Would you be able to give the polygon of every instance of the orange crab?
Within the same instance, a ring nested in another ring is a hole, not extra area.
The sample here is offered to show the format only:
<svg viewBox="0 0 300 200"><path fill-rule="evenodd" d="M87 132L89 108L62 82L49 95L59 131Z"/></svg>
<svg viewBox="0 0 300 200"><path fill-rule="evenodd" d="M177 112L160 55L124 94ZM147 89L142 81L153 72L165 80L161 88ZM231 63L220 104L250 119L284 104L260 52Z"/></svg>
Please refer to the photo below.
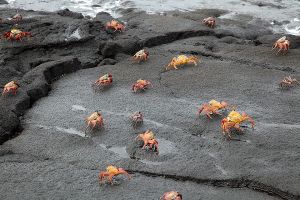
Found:
<svg viewBox="0 0 300 200"><path fill-rule="evenodd" d="M280 52L282 51L284 55L285 54L288 52L290 45L290 41L286 39L286 36L283 36L283 37L277 40L274 44L272 48L272 50L277 49L279 50L277 51L276 55Z"/></svg>
<svg viewBox="0 0 300 200"><path fill-rule="evenodd" d="M29 32L24 32L18 29L14 28L12 29L10 30L12 31L6 32L5 31L4 36L7 40L14 41L22 41L22 38L25 37L32 37L32 34Z"/></svg>
<svg viewBox="0 0 300 200"><path fill-rule="evenodd" d="M231 111L228 116L221 121L222 131L223 129L223 135L227 135L230 140L232 138L230 133L230 129L233 128L240 132L242 132L242 129L240 128L240 124L246 121L249 121L251 124L252 128L254 128L255 124L254 120L249 116L245 113L243 112L241 115L239 112L235 111Z"/></svg>
<svg viewBox="0 0 300 200"><path fill-rule="evenodd" d="M102 121L104 121L102 115L99 111L96 111L93 113L88 117L86 119L87 126L85 132L86 132L89 127L92 131L95 128L100 128L104 126L104 122Z"/></svg>
<svg viewBox="0 0 300 200"><path fill-rule="evenodd" d="M133 84L132 87L132 91L136 93L136 92L140 91L144 91L150 87L148 86L152 86L151 82L147 80L140 79L136 81L137 82Z"/></svg>
<svg viewBox="0 0 300 200"><path fill-rule="evenodd" d="M294 87L296 85L300 85L300 84L299 80L298 82L297 79L293 78L290 77L292 76L287 76L289 77L285 77L279 84L279 86L283 89L287 89L291 87Z"/></svg>
<svg viewBox="0 0 300 200"><path fill-rule="evenodd" d="M149 130L146 131L146 132L139 134L136 138L136 140L143 140L144 143L142 149L146 149L147 148L154 151L158 154L158 142L155 138L155 136L153 132Z"/></svg>
<svg viewBox="0 0 300 200"><path fill-rule="evenodd" d="M204 19L203 19L202 23L206 25L211 28L214 28L216 24L216 21L214 17L209 17Z"/></svg>
<svg viewBox="0 0 300 200"><path fill-rule="evenodd" d="M143 116L141 112L134 112L136 113L132 113L134 114L130 116L130 118L132 121L132 125L135 127L142 124L143 122Z"/></svg>
<svg viewBox="0 0 300 200"><path fill-rule="evenodd" d="M102 76L92 84L92 86L95 90L96 89L100 87L103 87L111 85L113 81L112 75L110 74L106 74Z"/></svg>
<svg viewBox="0 0 300 200"><path fill-rule="evenodd" d="M110 183L113 184L113 177L116 176L120 175L121 174L127 175L130 180L131 178L131 177L124 169L115 167L111 165L106 168L106 171L102 171L100 172L98 178L99 176L99 181L101 184L106 177L107 177Z"/></svg>
<svg viewBox="0 0 300 200"><path fill-rule="evenodd" d="M218 111L227 107L228 106L227 102L223 101L219 102L213 99L214 100L212 100L208 103L209 104L205 103L199 108L198 114L200 115L201 112L204 111L208 118L212 119L211 115L215 114L217 115L221 115Z"/></svg>
<svg viewBox="0 0 300 200"><path fill-rule="evenodd" d="M121 32L125 30L125 26L117 21L116 20L112 20L109 22L107 22L105 27L107 30L110 29L114 30L114 32L119 31Z"/></svg>
<svg viewBox="0 0 300 200"><path fill-rule="evenodd" d="M145 61L148 60L149 56L149 52L143 49L139 51L132 57L133 60L138 62L139 64L141 61Z"/></svg>
<svg viewBox="0 0 300 200"><path fill-rule="evenodd" d="M16 95L17 91L20 86L16 81L12 81L8 83L3 87L3 91L2 94L3 96L7 94L12 93L15 95Z"/></svg>
<svg viewBox="0 0 300 200"><path fill-rule="evenodd" d="M178 66L188 64L194 64L196 66L199 61L199 59L195 56L191 56L181 55L177 56L179 57L174 57L168 65L167 64L166 70L170 69L168 68L178 69Z"/></svg>
<svg viewBox="0 0 300 200"><path fill-rule="evenodd" d="M175 191L172 191L168 192L164 193L164 194L161 198L160 196L160 200L182 200L182 194L178 193L180 192Z"/></svg>

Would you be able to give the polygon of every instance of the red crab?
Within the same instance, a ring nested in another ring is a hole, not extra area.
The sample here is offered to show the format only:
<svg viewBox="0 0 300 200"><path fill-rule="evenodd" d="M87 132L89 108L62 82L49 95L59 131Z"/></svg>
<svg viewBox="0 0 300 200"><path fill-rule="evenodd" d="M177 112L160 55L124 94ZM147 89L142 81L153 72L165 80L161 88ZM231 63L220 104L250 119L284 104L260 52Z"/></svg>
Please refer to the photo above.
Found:
<svg viewBox="0 0 300 200"><path fill-rule="evenodd" d="M104 122L102 121L104 121L102 115L99 111L96 111L93 113L88 117L86 119L87 126L85 132L86 132L89 127L92 131L95 128L100 128L104 126Z"/></svg>
<svg viewBox="0 0 300 200"><path fill-rule="evenodd" d="M143 49L139 51L132 57L133 60L138 62L139 64L141 61L145 61L148 60L149 56L149 52Z"/></svg>
<svg viewBox="0 0 300 200"><path fill-rule="evenodd" d="M132 121L132 125L135 127L142 124L143 122L143 116L141 112L135 112L134 114L130 116L130 118Z"/></svg>
<svg viewBox="0 0 300 200"><path fill-rule="evenodd" d="M255 123L253 119L245 113L243 112L241 115L239 112L235 111L231 111L228 116L221 121L222 131L223 129L223 135L227 135L230 140L232 138L230 132L232 131L229 131L233 128L240 132L242 132L242 129L240 128L240 124L246 121L249 121L251 124L253 129L255 124Z"/></svg>
<svg viewBox="0 0 300 200"><path fill-rule="evenodd" d="M100 172L98 178L99 176L99 182L102 183L104 179L105 178L107 177L110 183L113 184L113 177L116 176L120 175L121 174L127 175L130 180L131 178L131 177L124 169L115 167L111 165L106 168L106 171L102 171Z"/></svg>
<svg viewBox="0 0 300 200"><path fill-rule="evenodd" d="M143 140L144 143L142 149L146 149L147 148L154 151L158 154L158 142L155 138L155 136L153 132L149 130L147 130L147 131L143 133L138 135L136 138L136 140Z"/></svg>
<svg viewBox="0 0 300 200"><path fill-rule="evenodd" d="M214 17L209 17L204 19L203 19L202 23L206 25L211 28L214 28L216 24L216 21Z"/></svg>
<svg viewBox="0 0 300 200"><path fill-rule="evenodd" d="M99 89L99 88L111 85L113 81L112 75L110 74L106 74L102 76L93 83L92 86L95 89Z"/></svg>
<svg viewBox="0 0 300 200"><path fill-rule="evenodd" d="M140 91L144 91L150 87L148 86L152 86L151 82L147 80L140 79L136 81L137 82L133 84L132 87L132 91L136 93L136 92Z"/></svg>
<svg viewBox="0 0 300 200"><path fill-rule="evenodd" d="M180 192L175 191L172 191L168 192L164 193L164 194L161 198L160 196L160 200L182 200L182 194L178 193Z"/></svg>
<svg viewBox="0 0 300 200"><path fill-rule="evenodd" d="M211 100L208 104L206 103L204 104L200 107L198 112L200 116L200 114L203 110L207 116L208 117L211 119L212 119L211 115L215 114L217 115L221 115L218 111L227 107L228 106L227 102L223 101L219 102L213 99L214 100Z"/></svg>
<svg viewBox="0 0 300 200"><path fill-rule="evenodd" d="M296 85L300 85L300 84L299 80L298 82L297 79L293 78L290 77L292 76L287 76L289 77L285 77L279 84L279 86L283 89L287 89L291 87L294 87Z"/></svg>
<svg viewBox="0 0 300 200"><path fill-rule="evenodd" d="M290 45L290 41L286 39L286 36L285 36L281 38L276 41L273 46L272 50L277 49L279 50L277 51L276 55L280 52L282 51L284 55L285 54L288 52Z"/></svg>
<svg viewBox="0 0 300 200"><path fill-rule="evenodd" d="M117 21L116 20L112 20L109 22L107 22L105 27L107 30L110 29L114 30L114 32L119 31L121 32L125 30L125 26Z"/></svg>
<svg viewBox="0 0 300 200"><path fill-rule="evenodd" d="M12 81L8 83L3 87L3 91L2 94L3 96L7 94L12 93L15 95L16 95L17 91L20 86L16 81Z"/></svg>
<svg viewBox="0 0 300 200"><path fill-rule="evenodd" d="M22 41L22 38L25 37L32 37L32 34L29 32L24 32L18 29L14 29L16 28L12 29L11 31L7 32L4 33L4 37L8 40L13 41Z"/></svg>

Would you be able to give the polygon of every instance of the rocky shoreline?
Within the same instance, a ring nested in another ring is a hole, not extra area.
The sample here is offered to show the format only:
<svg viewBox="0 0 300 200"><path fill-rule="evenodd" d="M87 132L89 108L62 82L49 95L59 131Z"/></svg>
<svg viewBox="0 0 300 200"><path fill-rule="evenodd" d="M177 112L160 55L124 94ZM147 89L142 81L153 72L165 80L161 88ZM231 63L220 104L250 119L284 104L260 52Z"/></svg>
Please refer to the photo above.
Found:
<svg viewBox="0 0 300 200"><path fill-rule="evenodd" d="M227 13L221 10L199 10L192 12L170 12L164 15L150 15L128 9L123 11L122 21L126 22L126 31L122 33L108 33L103 25L112 18L108 13L100 13L93 19L85 18L80 14L65 10L52 13L20 10L25 19L18 25L25 31L30 31L34 37L21 43L11 43L1 39L0 68L0 86L14 79L20 82L21 88L16 96L2 97L0 101L0 146L1 164L4 170L0 174L5 179L1 193L2 199L18 198L10 194L10 178L18 188L20 170L30 170L32 167L9 170L13 162L43 165L42 169L49 170L48 161L55 166L60 166L70 162L77 162L75 168L81 168L76 160L84 160L85 169L95 170L94 162L81 156L74 156L74 160L56 157L51 147L42 155L40 145L47 145L26 122L34 114L27 114L40 107L34 103L51 92L54 96L60 88L52 88L52 83L59 79L58 84L64 85L64 75L76 72L72 80L65 79L72 84L66 93L71 92L69 101L87 95L81 89L81 73L88 77L100 71L112 72L121 79L122 86L130 84L132 78L148 77L157 80L157 90L154 96L163 99L180 99L185 96L185 101L198 102L213 98L227 98L246 107L256 119L270 125L259 126L256 133L246 133L252 144L230 143L221 139L218 120L213 122L216 128L208 127L206 120L188 122L185 117L181 117L172 124L168 116L158 117L160 123L178 127L184 131L163 130L159 126L155 128L167 138L179 141L186 146L181 148L184 154L180 156L168 155L157 159L161 162L167 160L161 167L145 166L136 159L124 159L110 160L105 150L97 159L102 169L109 163L113 161L126 166L129 171L140 176L166 178L176 182L189 181L194 184L216 186L228 188L248 188L273 195L275 199L299 199L300 192L298 187L300 180L297 168L299 164L299 145L294 142L300 139L297 134L299 130L299 106L300 94L298 89L282 92L278 91L277 82L286 75L299 76L299 63L300 41L299 37L287 35L292 44L290 53L285 56L277 56L270 53L271 46L281 35L272 34L266 22L244 15L239 16L239 20L218 19L216 29L210 29L199 22L204 18L210 16L219 17ZM199 55L202 64L196 70L191 67L174 72L166 72L163 67L173 56L180 53ZM127 59L141 48L149 48L156 60L145 65L133 66ZM125 104L113 93L110 98L117 98L116 102L108 105L99 98L100 107L114 108ZM0 25L1 32L10 30L13 24L8 20L4 20ZM151 103L146 105L158 113L167 105ZM126 145L126 152L131 156L136 156L137 146ZM2 8L0 18L5 19L11 16L14 11ZM225 172L220 175L219 164L211 163L212 159L229 169L230 173ZM130 129L124 129L123 122L119 122L122 126L114 127L114 131L130 133ZM212 150L218 155L224 153L223 158L209 158L206 154ZM48 107L52 109L43 111L59 118L61 114L54 108ZM78 144L86 144L85 139L72 138L75 150ZM113 199L113 195L122 195L116 191L112 194L106 187L106 199ZM40 142L34 147L27 147L34 137ZM128 97L128 101L138 106L137 97ZM193 144L198 139L203 150L199 151ZM78 95L73 93L72 86L83 93ZM60 197L65 198L74 198L63 192ZM94 150L85 152L94 158ZM190 199L199 199L197 195L190 194ZM54 194L50 191L44 197L49 198ZM137 199L136 193L132 193L131 199ZM46 118L36 121L52 121ZM56 141L53 146L60 145L60 141ZM93 196L84 196L89 199L97 198ZM169 135L169 131L174 131L174 136ZM173 163L174 169L170 169L170 163ZM117 145L118 140L109 145ZM179 136L184 134L185 141ZM61 149L62 152L69 152L65 149ZM31 199L38 197L32 194ZM193 114L197 111L188 110ZM205 143L207 137L211 139ZM213 145L219 147L214 150ZM150 99L155 98L144 95ZM53 136L48 136L51 141Z"/></svg>

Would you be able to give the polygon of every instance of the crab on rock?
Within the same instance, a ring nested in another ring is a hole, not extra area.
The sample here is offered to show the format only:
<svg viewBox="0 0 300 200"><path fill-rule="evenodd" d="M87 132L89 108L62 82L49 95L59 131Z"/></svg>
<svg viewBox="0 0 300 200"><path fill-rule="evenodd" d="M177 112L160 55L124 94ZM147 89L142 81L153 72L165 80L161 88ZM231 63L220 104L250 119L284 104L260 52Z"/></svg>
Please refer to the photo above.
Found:
<svg viewBox="0 0 300 200"><path fill-rule="evenodd" d="M16 23L20 22L21 20L22 22L23 17L22 16L18 11L17 14L16 14L11 18L13 22L14 21Z"/></svg>
<svg viewBox="0 0 300 200"><path fill-rule="evenodd" d="M18 89L20 86L16 81L12 81L10 82L5 85L4 85L2 94L3 96L7 94L12 93L13 93L15 96Z"/></svg>
<svg viewBox="0 0 300 200"><path fill-rule="evenodd" d="M141 61L145 61L148 60L149 56L149 52L143 49L139 51L132 57L133 60L138 62L139 64Z"/></svg>
<svg viewBox="0 0 300 200"><path fill-rule="evenodd" d="M203 19L202 23L206 25L211 28L214 28L216 24L216 21L214 17L209 17L204 19Z"/></svg>
<svg viewBox="0 0 300 200"><path fill-rule="evenodd" d="M90 116L86 118L86 122L87 124L86 131L89 127L92 131L95 128L102 128L104 125L102 114L98 111L93 112Z"/></svg>
<svg viewBox="0 0 300 200"><path fill-rule="evenodd" d="M227 102L223 101L219 102L213 99L214 100L212 100L208 103L209 104L205 103L199 108L198 114L200 115L201 112L204 111L208 118L212 119L211 115L215 114L217 115L221 115L218 111L227 107L228 106Z"/></svg>
<svg viewBox="0 0 300 200"><path fill-rule="evenodd" d="M296 85L300 85L300 84L299 80L298 82L297 79L293 78L290 77L292 76L287 76L289 77L285 77L279 84L279 86L283 89L287 89L291 87L294 87Z"/></svg>
<svg viewBox="0 0 300 200"><path fill-rule="evenodd" d="M132 121L132 125L135 127L142 124L143 122L143 116L141 112L134 112L136 113L132 113L134 114L130 116L130 118Z"/></svg>
<svg viewBox="0 0 300 200"><path fill-rule="evenodd" d="M129 179L131 179L131 177L124 169L115 167L111 165L106 168L106 171L102 171L100 172L98 178L99 176L99 181L101 184L106 177L107 177L107 178L112 185L113 183L113 177L117 176L121 174L123 174L127 176L128 176Z"/></svg>
<svg viewBox="0 0 300 200"><path fill-rule="evenodd" d="M114 30L114 32L119 31L121 32L125 30L125 26L117 21L116 20L112 20L109 22L107 22L105 27L108 31L108 29Z"/></svg>
<svg viewBox="0 0 300 200"><path fill-rule="evenodd" d="M136 81L132 86L132 91L136 93L136 92L140 91L144 91L150 87L148 86L152 86L151 82L147 80L140 79Z"/></svg>
<svg viewBox="0 0 300 200"><path fill-rule="evenodd" d="M174 191L170 191L165 193L164 194L161 198L160 196L160 200L182 200L182 194L178 193L180 192Z"/></svg>
<svg viewBox="0 0 300 200"><path fill-rule="evenodd" d="M277 40L274 44L272 48L272 50L277 49L279 50L277 51L276 55L280 52L282 51L284 55L285 54L288 52L290 45L290 41L286 39L286 36L283 37Z"/></svg>
<svg viewBox="0 0 300 200"><path fill-rule="evenodd" d="M255 123L253 119L245 113L243 112L241 115L239 112L235 111L231 111L228 116L221 121L221 126L223 131L223 135L227 135L230 140L232 138L230 133L230 129L233 128L240 132L242 132L242 129L240 128L240 124L246 121L249 121L251 124L252 128L254 128Z"/></svg>
<svg viewBox="0 0 300 200"><path fill-rule="evenodd" d="M170 69L168 68L178 69L178 66L189 64L194 64L196 66L199 61L199 59L195 56L188 56L184 55L180 55L178 56L173 58L169 64L167 65L166 70Z"/></svg>
<svg viewBox="0 0 300 200"><path fill-rule="evenodd" d="M146 132L139 134L136 138L136 140L143 140L144 143L142 149L146 149L148 146L148 150L149 149L156 152L158 155L158 142L155 138L155 136L153 132L149 130L146 131Z"/></svg>
<svg viewBox="0 0 300 200"><path fill-rule="evenodd" d="M110 74L106 74L102 76L98 79L92 84L92 87L95 89L102 87L108 86L112 84L113 80L112 75Z"/></svg>
<svg viewBox="0 0 300 200"><path fill-rule="evenodd" d="M12 31L6 32L4 33L4 37L8 40L15 41L22 41L22 38L25 37L32 37L31 33L29 32L24 32L18 29L15 28L11 30Z"/></svg>

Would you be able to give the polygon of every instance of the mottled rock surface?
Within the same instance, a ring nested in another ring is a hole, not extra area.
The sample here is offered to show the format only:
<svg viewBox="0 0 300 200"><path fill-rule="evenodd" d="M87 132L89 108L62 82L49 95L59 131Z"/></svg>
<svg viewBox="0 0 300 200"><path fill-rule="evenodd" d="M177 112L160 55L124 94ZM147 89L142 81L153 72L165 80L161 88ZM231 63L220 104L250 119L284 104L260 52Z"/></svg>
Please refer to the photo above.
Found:
<svg viewBox="0 0 300 200"><path fill-rule="evenodd" d="M120 20L126 23L126 32L105 32L104 24L111 16L102 12L93 20L82 18L77 15L23 11L25 18L20 25L24 30L33 32L33 38L22 43L11 43L1 40L0 69L0 85L14 79L20 81L22 87L16 96L1 97L0 134L2 143L24 129L18 136L0 145L1 186L0 199L98 199L157 199L165 192L171 190L180 191L185 199L300 199L300 176L299 172L300 158L299 146L300 114L300 89L296 87L289 90L279 90L278 83L283 77L290 75L299 79L299 37L287 36L292 42L292 48L286 56L277 56L271 52L272 44L281 36L272 34L265 22L245 16L238 21L218 18L216 29L210 29L200 23L203 18L212 15L217 17L227 13L219 10L201 10L193 12L171 12L164 15L149 15L128 10ZM210 120L203 116L197 116L198 106L212 99L224 100L253 117L256 123L255 129L246 128L245 133L240 135L234 134L235 141L228 141L221 135L220 124L221 116ZM98 172L111 163L128 170L134 178L130 181L118 177L114 186L98 184ZM151 128L156 133L160 150L159 155L140 149L140 143L134 140L137 134ZM165 71L165 65L177 54L190 54L200 57L201 63L196 66L184 66L177 70ZM104 129L85 135L85 117L96 110L101 110L105 120ZM112 73L114 80L112 87L102 92L94 92L91 88L91 83L104 73ZM144 93L132 94L130 85L140 78L150 80L154 86ZM139 64L131 61L129 57L142 48L146 48L150 53L150 60ZM144 125L136 129L130 126L129 115L140 110L145 116ZM13 23L6 21L0 25L1 32L9 30ZM0 17L4 19L11 11L2 9Z"/></svg>

